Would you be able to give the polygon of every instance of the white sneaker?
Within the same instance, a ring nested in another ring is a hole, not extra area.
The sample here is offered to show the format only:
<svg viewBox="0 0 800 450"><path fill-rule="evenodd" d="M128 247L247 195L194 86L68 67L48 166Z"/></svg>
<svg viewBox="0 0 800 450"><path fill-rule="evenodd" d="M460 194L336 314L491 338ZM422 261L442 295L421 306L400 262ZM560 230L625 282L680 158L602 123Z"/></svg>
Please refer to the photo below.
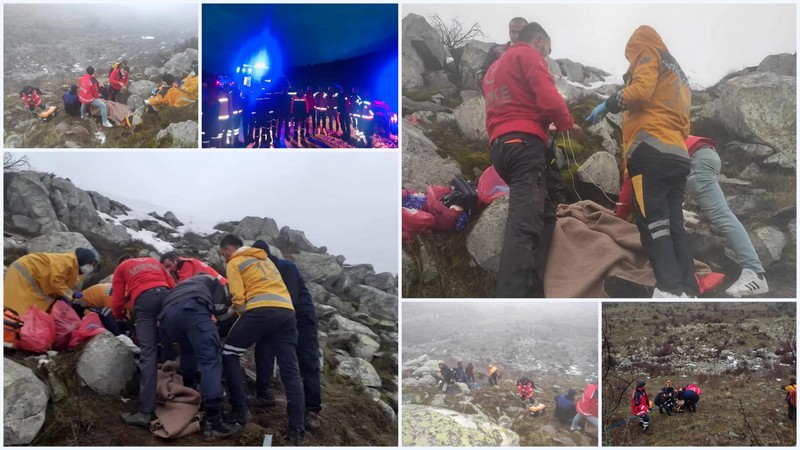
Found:
<svg viewBox="0 0 800 450"><path fill-rule="evenodd" d="M104 121L102 125L105 127L109 127L107 128L113 127L113 124L108 121Z"/></svg>
<svg viewBox="0 0 800 450"><path fill-rule="evenodd" d="M655 288L653 293L652 298L680 298L681 296L673 294L672 293Z"/></svg>
<svg viewBox="0 0 800 450"><path fill-rule="evenodd" d="M743 268L739 279L730 286L725 292L727 294L737 298L745 296L765 294L765 293L769 292L768 284L763 274L756 274L752 269Z"/></svg>

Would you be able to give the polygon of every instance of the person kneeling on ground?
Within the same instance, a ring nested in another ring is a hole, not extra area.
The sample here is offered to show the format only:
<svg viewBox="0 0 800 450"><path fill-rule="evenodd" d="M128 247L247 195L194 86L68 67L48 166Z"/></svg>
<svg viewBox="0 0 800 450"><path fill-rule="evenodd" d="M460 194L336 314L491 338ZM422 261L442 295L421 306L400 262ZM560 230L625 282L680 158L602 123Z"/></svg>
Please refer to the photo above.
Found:
<svg viewBox="0 0 800 450"><path fill-rule="evenodd" d="M78 92L78 86L74 84L70 86L70 90L63 94L62 99L64 104L64 108L67 114L76 117L80 116L81 107L81 103L79 99Z"/></svg>
<svg viewBox="0 0 800 450"><path fill-rule="evenodd" d="M533 406L536 402L533 396L535 387L532 381L526 377L521 377L517 382L517 388L520 399L523 403L527 402Z"/></svg>
<svg viewBox="0 0 800 450"><path fill-rule="evenodd" d="M114 127L108 120L106 104L100 98L100 92L99 88L100 84L94 76L95 71L94 67L90 66L86 70L86 74L79 79L79 100L81 104L80 114L81 120L89 116L91 106L97 107L101 113L102 125L106 127Z"/></svg>
<svg viewBox="0 0 800 450"><path fill-rule="evenodd" d="M676 398L675 391L670 380L667 380L664 388L661 389L654 402L659 408L659 413L662 414L666 411L666 412L670 417L676 405Z"/></svg>
<svg viewBox="0 0 800 450"><path fill-rule="evenodd" d="M178 86L173 75L165 73L162 77L162 86L154 90L150 98L144 101L149 105L152 110L157 112L166 107L185 107L195 102L197 100L191 100Z"/></svg>
<svg viewBox="0 0 800 450"><path fill-rule="evenodd" d="M27 85L21 90L20 95L23 102L30 112L36 113L37 106L41 111L45 111L47 108L46 104L42 101L41 94L41 89Z"/></svg>
<svg viewBox="0 0 800 450"><path fill-rule="evenodd" d="M563 424L566 424L572 421L576 414L576 407L575 396L578 392L574 389L569 389L566 395L562 394L557 395L554 399L556 406L554 413L555 417Z"/></svg>
<svg viewBox="0 0 800 450"><path fill-rule="evenodd" d="M702 391L699 387L694 384L688 384L684 389L679 389L677 394L677 398L684 401L684 406L685 410L693 411L693 412L697 410L697 404L699 401Z"/></svg>
<svg viewBox="0 0 800 450"><path fill-rule="evenodd" d="M576 405L575 410L576 413L572 421L570 430L575 431L585 427L585 423L587 421L597 427L599 426L598 413L598 388L597 384L587 384L581 397Z"/></svg>

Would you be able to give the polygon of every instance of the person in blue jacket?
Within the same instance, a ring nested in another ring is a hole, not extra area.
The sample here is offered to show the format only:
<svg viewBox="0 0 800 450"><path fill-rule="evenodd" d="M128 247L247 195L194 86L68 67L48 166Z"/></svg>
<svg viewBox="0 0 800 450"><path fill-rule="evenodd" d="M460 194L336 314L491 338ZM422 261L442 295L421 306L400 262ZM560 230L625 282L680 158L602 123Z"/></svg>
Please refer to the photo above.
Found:
<svg viewBox="0 0 800 450"><path fill-rule="evenodd" d="M321 410L320 360L317 320L313 301L300 271L293 262L285 259L280 259L273 255L267 243L259 239L251 246L264 250L269 258L277 267L290 294L296 314L298 334L297 357L304 388L306 407L306 427L312 431L321 427L319 414ZM256 346L256 400L253 406L269 406L274 405L274 400L268 392L272 378L274 358L269 348Z"/></svg>
<svg viewBox="0 0 800 450"><path fill-rule="evenodd" d="M78 85L72 84L69 91L64 93L62 97L63 102L66 113L72 116L79 117L80 113L81 104L79 100L78 93Z"/></svg>
<svg viewBox="0 0 800 450"><path fill-rule="evenodd" d="M555 417L563 424L567 424L571 422L576 413L576 407L575 396L578 392L574 389L569 389L566 395L564 394L560 394L555 397L556 409L555 407L554 413Z"/></svg>

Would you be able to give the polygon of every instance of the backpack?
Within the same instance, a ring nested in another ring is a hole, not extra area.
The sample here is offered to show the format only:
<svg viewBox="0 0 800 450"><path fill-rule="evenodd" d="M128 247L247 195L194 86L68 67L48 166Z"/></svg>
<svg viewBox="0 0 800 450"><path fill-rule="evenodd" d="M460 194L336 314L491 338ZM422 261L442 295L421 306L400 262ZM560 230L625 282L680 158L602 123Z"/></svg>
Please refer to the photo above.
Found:
<svg viewBox="0 0 800 450"><path fill-rule="evenodd" d="M19 315L16 311L8 307L4 307L4 342L12 345L13 346L21 339L20 332L23 325Z"/></svg>
<svg viewBox="0 0 800 450"><path fill-rule="evenodd" d="M460 175L456 175L451 182L452 191L441 198L441 202L448 208L456 205L462 208L466 213L471 215L472 211L476 209L478 200L477 190L477 186L473 183L466 180Z"/></svg>
<svg viewBox="0 0 800 450"><path fill-rule="evenodd" d="M787 393L786 400L787 404L793 407L796 407L796 396L797 390L796 388L791 390Z"/></svg>
<svg viewBox="0 0 800 450"><path fill-rule="evenodd" d="M109 70L108 75L110 76L114 70L121 66L121 62L117 61L119 62L114 62Z"/></svg>

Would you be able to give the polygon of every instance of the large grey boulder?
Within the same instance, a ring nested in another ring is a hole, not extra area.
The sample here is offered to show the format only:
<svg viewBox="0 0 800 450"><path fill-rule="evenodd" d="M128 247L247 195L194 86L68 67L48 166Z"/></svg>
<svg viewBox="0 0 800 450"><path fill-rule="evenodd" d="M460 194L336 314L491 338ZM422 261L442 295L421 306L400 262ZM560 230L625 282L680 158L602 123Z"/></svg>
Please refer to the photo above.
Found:
<svg viewBox="0 0 800 450"><path fill-rule="evenodd" d="M85 232L93 230L102 225L103 222L99 216L90 196L88 193L76 187L71 181L57 177L52 178L50 190L50 199L54 209L60 221L67 225L73 230Z"/></svg>
<svg viewBox="0 0 800 450"><path fill-rule="evenodd" d="M787 244L787 239L785 234L776 227L772 226L761 227L748 233L759 257L765 269L781 259L783 251ZM726 249L726 255L733 259L733 253Z"/></svg>
<svg viewBox="0 0 800 450"><path fill-rule="evenodd" d="M615 157L611 154L606 152L596 152L578 168L578 180L595 185L605 192L611 194L618 195L620 190L620 176Z"/></svg>
<svg viewBox="0 0 800 450"><path fill-rule="evenodd" d="M82 247L94 250L93 246L81 233L73 232L56 232L38 236L30 240L27 245L28 252L33 253L61 253L74 252L75 248Z"/></svg>
<svg viewBox="0 0 800 450"><path fill-rule="evenodd" d="M345 265L343 268L343 273L348 276L351 280L357 284L365 284L364 280L367 276L375 274L374 267L370 264L359 264L357 265Z"/></svg>
<svg viewBox="0 0 800 450"><path fill-rule="evenodd" d="M590 134L601 137L603 139L602 146L604 150L612 155L616 155L620 153L620 144L616 142L613 136L614 130L614 126L606 119L600 121L596 124L588 127L587 130Z"/></svg>
<svg viewBox="0 0 800 450"><path fill-rule="evenodd" d="M4 358L3 368L4 396L4 435L3 439L5 445L27 445L31 443L40 431L46 419L46 410L49 399L49 392L45 383L36 376L32 370L8 358Z"/></svg>
<svg viewBox="0 0 800 450"><path fill-rule="evenodd" d="M502 246L504 241L509 202L509 196L507 195L496 200L483 212L475 225L470 232L467 239L467 250L477 264L486 270L494 272L499 271L499 263Z"/></svg>
<svg viewBox="0 0 800 450"><path fill-rule="evenodd" d="M89 388L98 393L108 395L119 395L128 383L133 380L136 374L136 365L134 359L134 353L124 344L116 338L109 332L104 332L92 338L84 348L77 365L77 372L79 377Z"/></svg>
<svg viewBox="0 0 800 450"><path fill-rule="evenodd" d="M285 225L280 230L277 240L278 245L287 250L287 253L295 253L302 251L313 253L325 253L328 249L324 247L319 248L315 246L308 240L303 231L294 230Z"/></svg>
<svg viewBox="0 0 800 450"><path fill-rule="evenodd" d="M157 86L156 83L146 80L140 80L131 82L128 87L128 92L132 95L134 95L142 99L150 98L150 94L153 88ZM128 104L130 105L130 96ZM143 100L142 103L143 106Z"/></svg>
<svg viewBox="0 0 800 450"><path fill-rule="evenodd" d="M408 90L413 90L424 86L424 81L422 75L424 71L424 63L417 53L410 39L403 35L402 46L402 88L404 92Z"/></svg>
<svg viewBox="0 0 800 450"><path fill-rule="evenodd" d="M719 120L730 135L746 142L765 144L784 155L787 159L786 167L793 167L796 160L796 78L792 76L783 76L772 73L756 73L730 79L722 83L720 96L717 101Z"/></svg>
<svg viewBox="0 0 800 450"><path fill-rule="evenodd" d="M427 70L443 70L448 54L436 30L428 23L424 17L416 14L409 14L403 18L402 25L403 29L402 36L409 41Z"/></svg>
<svg viewBox="0 0 800 450"><path fill-rule="evenodd" d="M572 61L568 59L559 59L555 61L557 61L568 80L575 82L580 83L584 81L584 74L583 65L579 63Z"/></svg>
<svg viewBox="0 0 800 450"><path fill-rule="evenodd" d="M486 117L485 104L483 96L474 98L459 105L453 112L455 117L456 123L462 135L469 139L485 142L489 139L485 124Z"/></svg>
<svg viewBox="0 0 800 450"><path fill-rule="evenodd" d="M380 347L380 344L376 341L368 336L361 334L355 336L355 339L350 344L352 355L356 357L361 358L367 361L372 361L373 357Z"/></svg>
<svg viewBox="0 0 800 450"><path fill-rule="evenodd" d="M336 369L337 374L350 378L368 387L380 387L382 383L380 378L375 369L369 362L361 358L336 355L339 364Z"/></svg>
<svg viewBox="0 0 800 450"><path fill-rule="evenodd" d="M275 239L279 234L279 229L274 219L266 217L262 218L251 216L247 216L240 221L239 224L234 227L232 233L246 240L253 240L268 237Z"/></svg>
<svg viewBox="0 0 800 450"><path fill-rule="evenodd" d="M189 74L191 70L193 61L198 61L198 50L190 48L181 53L176 54L170 58L170 60L165 63L160 72L161 74L168 73L177 78L182 78Z"/></svg>
<svg viewBox="0 0 800 450"><path fill-rule="evenodd" d="M770 55L763 59L757 68L758 72L769 72L778 75L796 76L796 55L785 53L780 53L782 54Z"/></svg>
<svg viewBox="0 0 800 450"><path fill-rule="evenodd" d="M392 295L370 286L364 285L358 285L351 288L350 295L358 298L359 302L358 311L369 315L373 317L391 320L397 320L398 316L398 299L396 295Z"/></svg>
<svg viewBox="0 0 800 450"><path fill-rule="evenodd" d="M393 289L396 289L398 284L397 279L393 274L386 272L382 273L376 274L369 274L364 277L361 284L368 285L383 291L388 292Z"/></svg>
<svg viewBox="0 0 800 450"><path fill-rule="evenodd" d="M483 63L489 52L496 45L492 43L487 43L475 40L470 40L463 46L461 56L460 63L461 67L469 69L474 73L481 69Z"/></svg>
<svg viewBox="0 0 800 450"><path fill-rule="evenodd" d="M40 225L39 232L45 233L59 231L68 231L68 226L60 221L50 201L50 176L32 171L20 171L20 172L5 174L5 214L15 214L28 217L36 221Z"/></svg>
<svg viewBox="0 0 800 450"><path fill-rule="evenodd" d="M432 112L436 113L440 112L447 113L451 112L451 109L440 105L431 101L415 101L404 96L402 99L402 106L404 113L408 112L412 113L417 112L421 112L425 113Z"/></svg>
<svg viewBox="0 0 800 450"><path fill-rule="evenodd" d="M447 72L444 70L434 71L424 72L422 75L425 86L431 90L443 95L448 96L454 95L457 91L456 86L449 79Z"/></svg>
<svg viewBox="0 0 800 450"><path fill-rule="evenodd" d="M478 447L515 447L519 445L519 435L513 431L502 427L489 419L484 418L474 414L464 414L448 409L429 406L409 404L403 406L402 423L402 441L404 446L417 447L440 447L458 445Z"/></svg>
<svg viewBox="0 0 800 450"><path fill-rule="evenodd" d="M86 191L89 195L93 205L96 210L101 213L110 214L112 210L111 206L111 202L108 198L97 192L93 191Z"/></svg>
<svg viewBox="0 0 800 450"><path fill-rule="evenodd" d="M181 122L172 123L158 133L155 139L160 143L167 139L167 137L171 137L171 147L188 148L192 148L197 147L198 139L198 124L196 121L189 120Z"/></svg>
<svg viewBox="0 0 800 450"><path fill-rule="evenodd" d="M420 128L413 125L404 118L402 126L403 131L402 176L403 187L412 188L425 193L428 185L448 185L454 176L461 173L459 165L451 157L443 158L438 155L436 145L426 137Z"/></svg>
<svg viewBox="0 0 800 450"><path fill-rule="evenodd" d="M365 335L377 341L379 338L377 334L368 327L364 325L337 314L330 319L329 324L332 330L339 333L341 335Z"/></svg>
<svg viewBox="0 0 800 450"><path fill-rule="evenodd" d="M338 277L342 272L342 266L337 262L335 257L330 255L305 252L302 251L294 256L294 261L300 270L307 282L314 282L323 280L329 277Z"/></svg>

